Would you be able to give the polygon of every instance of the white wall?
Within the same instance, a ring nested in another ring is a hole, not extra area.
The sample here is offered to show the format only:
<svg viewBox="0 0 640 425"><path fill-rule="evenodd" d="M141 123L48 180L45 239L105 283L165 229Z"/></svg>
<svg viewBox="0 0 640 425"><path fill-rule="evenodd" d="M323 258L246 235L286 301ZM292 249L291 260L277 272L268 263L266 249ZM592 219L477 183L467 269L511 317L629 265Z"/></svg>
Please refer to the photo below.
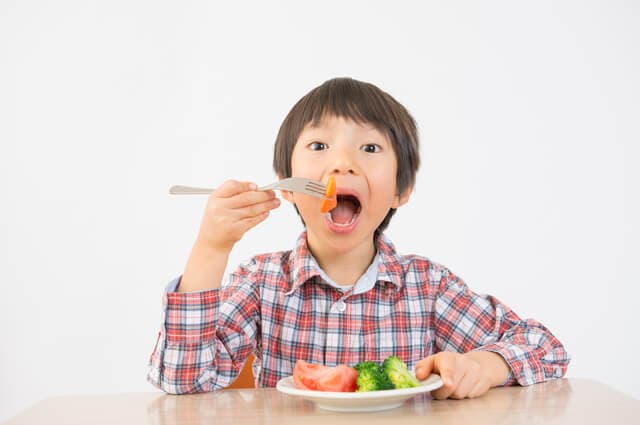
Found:
<svg viewBox="0 0 640 425"><path fill-rule="evenodd" d="M448 266L477 291L492 293L523 315L535 317L550 327L574 356L568 376L595 378L639 399L638 276L635 266L640 254L639 206L640 8L637 2L511 2L298 2L128 1L1 1L0 8L0 269L3 295L0 302L0 421L44 398L64 394L155 391L145 380L146 365L159 325L162 288L181 272L198 228L205 199L196 197L169 198L167 190L173 183L215 185L230 177L266 183L274 179L270 156L277 129L291 105L310 89L334 76L350 76L376 83L406 105L421 125L423 163L413 200L393 219L389 233L403 253L420 253ZM290 248L301 228L291 208L284 207L237 245L230 262L234 265L256 252Z"/></svg>

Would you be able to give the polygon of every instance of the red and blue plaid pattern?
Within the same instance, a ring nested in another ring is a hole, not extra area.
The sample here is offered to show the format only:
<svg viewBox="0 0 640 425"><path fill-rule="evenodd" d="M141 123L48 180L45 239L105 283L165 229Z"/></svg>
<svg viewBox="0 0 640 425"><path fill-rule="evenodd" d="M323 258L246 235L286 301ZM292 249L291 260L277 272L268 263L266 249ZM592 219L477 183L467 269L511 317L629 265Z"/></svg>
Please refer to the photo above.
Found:
<svg viewBox="0 0 640 425"><path fill-rule="evenodd" d="M343 364L351 365L364 360L380 361L392 354L399 356L411 369L418 360L441 351L467 352L473 350L486 350L501 354L512 370L506 384L527 385L564 376L570 359L562 344L540 323L531 319L523 320L496 298L473 293L463 281L444 267L423 257L398 255L392 243L383 235L377 238L376 245L380 258L376 285L365 293L342 292L323 282L311 256L303 232L294 250L258 255L231 274L227 285L220 289L189 293L164 293L164 324L151 357L148 380L166 392L176 394L211 391L223 388L233 382L252 352L256 358L253 368L258 387L274 387L279 379L291 375L297 359L332 366Z"/></svg>

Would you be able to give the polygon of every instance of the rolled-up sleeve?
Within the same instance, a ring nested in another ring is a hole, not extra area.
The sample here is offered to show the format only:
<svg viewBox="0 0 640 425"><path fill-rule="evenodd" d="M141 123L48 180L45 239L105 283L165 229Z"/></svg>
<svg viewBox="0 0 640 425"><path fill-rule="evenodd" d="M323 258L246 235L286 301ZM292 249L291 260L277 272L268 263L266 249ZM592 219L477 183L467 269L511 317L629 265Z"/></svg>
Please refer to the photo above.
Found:
<svg viewBox="0 0 640 425"><path fill-rule="evenodd" d="M150 357L147 378L149 382L166 392L173 394L181 394L212 391L226 387L234 381L254 348L259 325L257 292L256 285L251 282L251 267L241 266L238 271L231 275L229 284L222 288L189 293L171 292L171 288L175 289L179 280L171 281L163 295L163 305L162 326L157 338L155 347Z"/></svg>
<svg viewBox="0 0 640 425"><path fill-rule="evenodd" d="M510 368L510 374L504 385L516 384L529 385L564 376L571 358L561 343L544 325L533 319L522 319L508 307L493 296L481 295L472 292L463 281L450 272L444 272L441 277L438 294L435 300L435 320L436 350L443 351L468 352L474 350L482 350L494 352L502 356Z"/></svg>

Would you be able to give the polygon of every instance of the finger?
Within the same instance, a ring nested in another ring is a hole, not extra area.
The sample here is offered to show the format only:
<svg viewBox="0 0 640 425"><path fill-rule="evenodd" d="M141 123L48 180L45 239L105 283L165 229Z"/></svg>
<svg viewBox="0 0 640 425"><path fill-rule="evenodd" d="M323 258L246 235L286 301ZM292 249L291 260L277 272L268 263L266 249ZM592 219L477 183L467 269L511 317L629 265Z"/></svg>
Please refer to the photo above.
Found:
<svg viewBox="0 0 640 425"><path fill-rule="evenodd" d="M226 208L235 209L241 208L252 205L262 202L268 201L276 198L276 195L274 191L255 191L246 191L229 197L222 200Z"/></svg>
<svg viewBox="0 0 640 425"><path fill-rule="evenodd" d="M423 359L418 362L415 367L416 371L416 377L419 379L426 379L431 373L435 373L439 374L445 386L450 386L454 380L453 372L455 368L455 358L452 353L441 352Z"/></svg>
<svg viewBox="0 0 640 425"><path fill-rule="evenodd" d="M238 222L242 233L243 234L263 221L270 215L268 211L260 214L256 216L244 219Z"/></svg>
<svg viewBox="0 0 640 425"><path fill-rule="evenodd" d="M237 218L239 220L256 217L275 208L279 207L281 203L279 199L275 198L264 202L262 202L233 210L232 212Z"/></svg>
<svg viewBox="0 0 640 425"><path fill-rule="evenodd" d="M434 355L425 358L417 362L415 366L415 373L417 380L421 380L425 379L432 373L434 360Z"/></svg>
<svg viewBox="0 0 640 425"><path fill-rule="evenodd" d="M469 392L468 396L469 398L473 398L481 396L487 392L490 388L489 386L480 380L479 380Z"/></svg>
<svg viewBox="0 0 640 425"><path fill-rule="evenodd" d="M462 399L468 396L470 392L475 385L476 381L473 375L467 370L462 376L451 395L452 398L458 399Z"/></svg>
<svg viewBox="0 0 640 425"><path fill-rule="evenodd" d="M227 180L215 190L212 194L217 197L223 198L227 198L244 192L256 190L258 186L254 183L248 182L242 182L234 180Z"/></svg>
<svg viewBox="0 0 640 425"><path fill-rule="evenodd" d="M440 388L432 392L433 397L437 399L446 399L452 394L455 389L460 378L460 373L456 371L457 367L456 368L457 359L456 355L452 353L442 352L434 356L432 372L439 373L443 382L443 386Z"/></svg>
<svg viewBox="0 0 640 425"><path fill-rule="evenodd" d="M457 359L454 353L441 352L434 359L433 371L441 376L443 382L446 387L451 387L455 385L457 380L456 373L456 365Z"/></svg>
<svg viewBox="0 0 640 425"><path fill-rule="evenodd" d="M453 396L458 387L458 381L450 379L443 379L443 386L436 390L431 393L433 397L439 400L443 400Z"/></svg>
<svg viewBox="0 0 640 425"><path fill-rule="evenodd" d="M443 400L448 398L453 392L454 388L450 386L443 386L438 389L431 392L432 397L439 400Z"/></svg>

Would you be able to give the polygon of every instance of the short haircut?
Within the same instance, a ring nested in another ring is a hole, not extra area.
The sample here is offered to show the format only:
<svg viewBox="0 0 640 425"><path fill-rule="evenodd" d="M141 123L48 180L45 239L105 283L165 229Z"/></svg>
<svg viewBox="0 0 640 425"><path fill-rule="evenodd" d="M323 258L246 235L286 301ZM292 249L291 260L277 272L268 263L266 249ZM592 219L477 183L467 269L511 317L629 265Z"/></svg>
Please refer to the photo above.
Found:
<svg viewBox="0 0 640 425"><path fill-rule="evenodd" d="M306 125L310 124L314 126L320 125L324 117L333 116L349 119L360 124L370 124L388 137L391 142L397 161L396 189L399 196L413 187L420 162L419 151L419 141L415 121L406 108L390 95L372 84L349 78L334 78L313 89L296 103L285 118L279 130L274 149L273 166L276 173L283 178L291 177L291 160L293 151L299 136ZM396 209L392 208L375 231L379 233L386 229Z"/></svg>

